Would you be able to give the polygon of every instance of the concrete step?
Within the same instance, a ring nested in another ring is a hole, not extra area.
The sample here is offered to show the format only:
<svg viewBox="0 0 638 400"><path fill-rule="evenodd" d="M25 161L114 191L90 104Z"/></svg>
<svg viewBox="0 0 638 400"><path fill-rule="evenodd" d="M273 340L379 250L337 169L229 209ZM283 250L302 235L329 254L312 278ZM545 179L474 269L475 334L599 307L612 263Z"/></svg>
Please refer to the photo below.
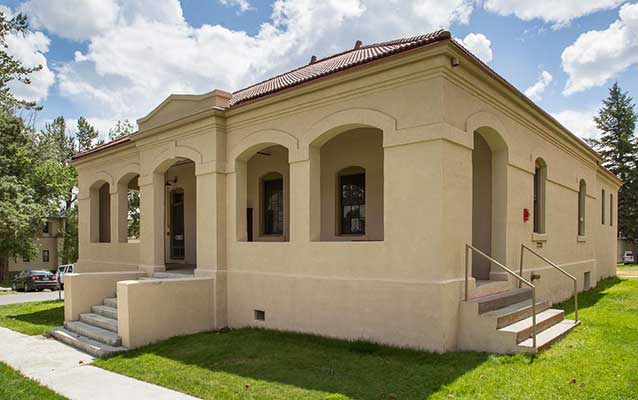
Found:
<svg viewBox="0 0 638 400"><path fill-rule="evenodd" d="M81 321L87 324L115 332L118 333L118 322L117 320L100 315L92 313L85 313L80 315L80 321Z"/></svg>
<svg viewBox="0 0 638 400"><path fill-rule="evenodd" d="M531 298L531 288L516 288L506 292L480 297L469 300L478 303L478 310L480 314L506 307L523 301Z"/></svg>
<svg viewBox="0 0 638 400"><path fill-rule="evenodd" d="M564 320L564 310L550 309L536 314L536 333L537 335L544 330L549 328ZM498 330L501 332L509 332L517 334L517 344L531 337L533 324L531 316L500 329Z"/></svg>
<svg viewBox="0 0 638 400"><path fill-rule="evenodd" d="M86 337L111 346L121 346L121 338L115 332L98 327L79 321L64 322L64 328L73 333Z"/></svg>
<svg viewBox="0 0 638 400"><path fill-rule="evenodd" d="M573 320L564 320L544 330L536 335L537 343L537 350L542 350L550 346L550 345L564 336L570 331L580 324L580 321L577 322ZM527 351L533 350L533 343L532 338L529 338L518 344L518 345L522 350Z"/></svg>
<svg viewBox="0 0 638 400"><path fill-rule="evenodd" d="M195 277L193 273L181 273L161 272L155 272L149 277L141 277L137 279L140 280L147 280L168 279L182 279L191 278Z"/></svg>
<svg viewBox="0 0 638 400"><path fill-rule="evenodd" d="M475 280L475 289L471 293L471 298L477 298L495 294L502 293L508 291L512 289L512 283L505 281L479 280Z"/></svg>
<svg viewBox="0 0 638 400"><path fill-rule="evenodd" d="M104 304L105 305L110 307L117 308L117 298L115 297L113 298L105 298L103 302Z"/></svg>
<svg viewBox="0 0 638 400"><path fill-rule="evenodd" d="M112 346L93 340L89 338L70 331L62 327L58 327L51 330L51 335L56 339L71 346L87 353L95 357L104 358L126 350L126 348L119 346Z"/></svg>
<svg viewBox="0 0 638 400"><path fill-rule="evenodd" d="M509 306L481 314L482 316L489 317L493 317L497 318L497 329L499 329L526 318L532 315L532 303L531 298L518 303L513 304ZM537 314L550 308L550 302L542 300L536 302L536 312Z"/></svg>
<svg viewBox="0 0 638 400"><path fill-rule="evenodd" d="M108 318L117 319L117 309L109 306L103 305L95 305L91 307L92 312L96 314L101 315Z"/></svg>

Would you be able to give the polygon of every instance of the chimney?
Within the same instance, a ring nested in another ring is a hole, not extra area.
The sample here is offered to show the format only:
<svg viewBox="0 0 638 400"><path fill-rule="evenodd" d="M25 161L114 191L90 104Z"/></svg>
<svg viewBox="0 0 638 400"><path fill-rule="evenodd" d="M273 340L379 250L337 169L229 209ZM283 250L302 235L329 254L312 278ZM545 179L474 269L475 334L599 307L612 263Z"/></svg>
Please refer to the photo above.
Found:
<svg viewBox="0 0 638 400"><path fill-rule="evenodd" d="M316 63L317 59L318 58L314 55L313 54L310 60L309 65L312 64Z"/></svg>
<svg viewBox="0 0 638 400"><path fill-rule="evenodd" d="M361 40L357 40L354 46L354 48L355 50L360 48L363 44Z"/></svg>

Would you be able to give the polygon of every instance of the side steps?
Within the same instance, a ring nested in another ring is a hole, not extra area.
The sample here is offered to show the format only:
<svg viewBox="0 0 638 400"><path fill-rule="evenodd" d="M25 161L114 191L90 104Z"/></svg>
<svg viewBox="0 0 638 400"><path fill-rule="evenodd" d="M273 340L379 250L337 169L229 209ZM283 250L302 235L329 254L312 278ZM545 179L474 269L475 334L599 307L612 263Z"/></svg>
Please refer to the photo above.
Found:
<svg viewBox="0 0 638 400"><path fill-rule="evenodd" d="M91 307L91 313L80 314L80 319L77 321L71 321L65 322L63 327L59 327L55 328L51 331L51 335L58 340L98 358L105 358L126 350L121 344L121 339L118 335L117 306L117 298L105 298L102 305L95 305Z"/></svg>

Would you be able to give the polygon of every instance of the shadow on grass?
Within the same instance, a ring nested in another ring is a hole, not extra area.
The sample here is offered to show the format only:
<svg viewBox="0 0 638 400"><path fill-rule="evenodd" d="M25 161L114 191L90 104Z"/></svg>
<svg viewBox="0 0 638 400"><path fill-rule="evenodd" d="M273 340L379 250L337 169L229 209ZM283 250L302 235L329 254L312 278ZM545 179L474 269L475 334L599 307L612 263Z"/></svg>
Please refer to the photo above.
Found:
<svg viewBox="0 0 638 400"><path fill-rule="evenodd" d="M622 282L622 279L614 276L599 281L596 286L589 290L578 294L578 308L581 310L594 306L599 301L607 295L606 291L616 285ZM553 307L565 310L565 314L574 313L574 302L573 297L556 305Z"/></svg>
<svg viewBox="0 0 638 400"><path fill-rule="evenodd" d="M35 325L43 325L47 326L52 325L62 325L64 318L64 304L60 302L60 305L56 307L48 309L26 313L24 313L13 315L7 315L6 318L15 320Z"/></svg>
<svg viewBox="0 0 638 400"><path fill-rule="evenodd" d="M451 353L441 354L393 348L362 341L350 342L302 334L256 329L238 329L223 333L205 333L173 338L161 343L125 353L105 362L103 366L108 369L112 359L115 372L121 368L143 380L146 373L136 360L137 356L153 355L176 361L181 365L178 369L184 376L174 375L166 382L155 382L188 391L191 387L186 382L176 383L190 375L192 370L203 374L199 379L216 388L221 387L235 393L244 391L245 378L292 386L300 389L342 394L354 399L393 398L425 398L486 361L489 356L483 353ZM280 393L291 387L274 385L262 393L268 398L274 392L280 392L276 398L300 397L300 392ZM238 386L212 373L226 373L240 377ZM159 362L165 373L174 374L175 363ZM200 368L183 368L184 364ZM152 375L158 377L156 369ZM309 397L317 398L317 393Z"/></svg>

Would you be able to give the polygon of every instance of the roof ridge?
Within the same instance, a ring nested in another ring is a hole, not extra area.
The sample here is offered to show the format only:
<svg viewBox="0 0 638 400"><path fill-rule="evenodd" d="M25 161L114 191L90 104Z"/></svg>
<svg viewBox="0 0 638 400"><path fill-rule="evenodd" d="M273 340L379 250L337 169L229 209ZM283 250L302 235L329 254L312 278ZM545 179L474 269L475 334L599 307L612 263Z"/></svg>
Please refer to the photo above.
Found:
<svg viewBox="0 0 638 400"><path fill-rule="evenodd" d="M442 29L429 33L406 38L402 38L351 48L322 58L310 64L306 64L256 83L233 92L230 102L230 107L246 101L252 100L326 75L380 58L418 46L451 38L450 32ZM362 53L377 48L387 48L362 57L357 60L355 56L349 61L330 66L321 65L328 61L352 53ZM278 85L277 80L283 79L290 76L290 81ZM261 90L257 89L252 93L241 96L240 94L249 92L260 86L264 86ZM302 70L311 71L307 74L298 74Z"/></svg>

